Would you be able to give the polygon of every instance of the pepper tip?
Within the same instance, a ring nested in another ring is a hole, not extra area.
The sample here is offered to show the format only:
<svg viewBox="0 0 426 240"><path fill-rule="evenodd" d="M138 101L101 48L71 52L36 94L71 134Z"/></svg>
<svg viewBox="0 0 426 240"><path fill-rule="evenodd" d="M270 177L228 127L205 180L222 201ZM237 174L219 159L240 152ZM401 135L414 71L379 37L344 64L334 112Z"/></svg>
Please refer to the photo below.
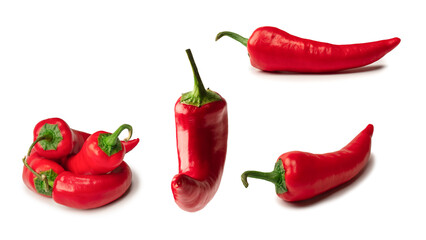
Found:
<svg viewBox="0 0 426 240"><path fill-rule="evenodd" d="M366 133L371 136L372 136L374 131L374 127L373 124L368 124L364 131Z"/></svg>

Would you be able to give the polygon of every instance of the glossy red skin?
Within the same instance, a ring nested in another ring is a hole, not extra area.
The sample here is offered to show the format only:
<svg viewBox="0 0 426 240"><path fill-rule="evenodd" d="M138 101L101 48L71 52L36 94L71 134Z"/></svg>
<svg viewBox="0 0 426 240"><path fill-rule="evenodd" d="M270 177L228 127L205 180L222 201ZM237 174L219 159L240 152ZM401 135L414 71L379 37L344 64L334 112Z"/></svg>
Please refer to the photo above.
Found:
<svg viewBox="0 0 426 240"><path fill-rule="evenodd" d="M50 159L55 160L60 160L68 155L77 153L81 148L85 140L85 136L83 132L71 129L67 123L63 120L59 118L50 118L41 121L38 123L36 125L33 132L34 137L34 141L36 140L42 127L47 124L57 125L61 133L63 139L58 145L56 150L44 150L40 144L41 143L37 143L34 148L40 156Z"/></svg>
<svg viewBox="0 0 426 240"><path fill-rule="evenodd" d="M370 124L349 143L339 151L323 154L315 154L296 151L282 154L277 161L281 158L285 172L285 181L288 191L282 194L278 194L279 197L289 202L303 200L311 198L340 185L350 180L358 174L366 165L370 157L371 149L371 140L374 129L373 125Z"/></svg>
<svg viewBox="0 0 426 240"><path fill-rule="evenodd" d="M98 131L88 137L80 151L76 154L68 158L64 163L65 169L73 173L81 175L96 175L105 174L113 170L119 166L122 162L126 153L126 149L121 142L122 150L110 156L109 156L99 147L98 142L98 138L100 134L104 134L109 133L104 131Z"/></svg>
<svg viewBox="0 0 426 240"><path fill-rule="evenodd" d="M37 152L33 151L32 152L26 161L30 166L35 171L38 173L52 169L53 171L59 175L60 173L64 172L64 168L56 162L42 157L37 153ZM25 184L30 190L42 196L51 198L51 196L44 195L37 192L34 185L34 178L36 177L28 168L24 166L23 169L22 177Z"/></svg>
<svg viewBox="0 0 426 240"><path fill-rule="evenodd" d="M63 172L56 178L52 195L54 201L58 203L72 208L81 209L90 209L100 207L112 202L122 196L127 191L131 184L132 180L132 172L128 165L123 161L118 167L108 174L100 175L80 175L72 173L68 171Z"/></svg>
<svg viewBox="0 0 426 240"><path fill-rule="evenodd" d="M180 97L175 105L175 115L177 146L179 162L179 173L174 176L171 185L175 201L180 208L186 211L193 212L200 210L205 207L214 196L219 187L225 162L227 148L228 126L228 122L227 105L225 100L213 102L197 107L180 103Z"/></svg>
<svg viewBox="0 0 426 240"><path fill-rule="evenodd" d="M265 71L275 72L276 71L286 71L306 73L313 73L332 72L364 66L372 63L378 60L393 49L400 43L400 39L396 38L366 43L338 45L305 39L292 35L284 31L274 27L260 27L254 31L247 43L247 48L252 66Z"/></svg>
<svg viewBox="0 0 426 240"><path fill-rule="evenodd" d="M138 139L140 138L135 138L137 139L134 139L126 141L121 141L123 145L125 148L125 152L127 153L134 149L138 144L140 140Z"/></svg>

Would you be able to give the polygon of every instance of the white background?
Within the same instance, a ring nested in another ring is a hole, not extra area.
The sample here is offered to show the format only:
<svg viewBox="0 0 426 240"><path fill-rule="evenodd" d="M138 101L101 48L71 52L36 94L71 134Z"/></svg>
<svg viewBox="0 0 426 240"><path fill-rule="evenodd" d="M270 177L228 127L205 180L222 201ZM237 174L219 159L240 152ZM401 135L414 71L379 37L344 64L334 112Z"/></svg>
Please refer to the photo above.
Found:
<svg viewBox="0 0 426 240"><path fill-rule="evenodd" d="M270 1L84 1L1 1L0 6L0 75L2 188L0 202L1 234L18 239L41 239L47 237L58 239L243 239L383 239L387 238L424 239L425 207L426 130L425 103L425 17L421 1L375 1L369 0L347 1L330 0ZM134 136L141 139L139 146L124 158L133 171L133 185L124 198L102 208L86 211L71 209L35 194L27 189L21 179L22 159L32 141L32 130L37 122L50 117L61 117L73 128L89 132L100 130L113 131L121 124L128 123L134 127ZM178 172L173 106L181 93L192 90L193 76L185 50L190 47L205 85L221 94L228 101L229 121L229 136L227 160L220 188L213 200L201 211L194 213L185 212L175 205L170 187L171 178ZM273 74L261 72L250 65L246 48L228 37L214 42L217 32L228 30L249 37L256 28L265 25L275 26L297 36L338 44L374 41L399 36L402 40L401 44L381 60L365 68L333 74ZM280 153L295 150L321 153L339 150L370 122L375 126L371 160L365 171L353 182L313 200L297 204L286 203L277 197L272 183L253 179L246 190L241 183L240 174L247 169L270 171Z"/></svg>

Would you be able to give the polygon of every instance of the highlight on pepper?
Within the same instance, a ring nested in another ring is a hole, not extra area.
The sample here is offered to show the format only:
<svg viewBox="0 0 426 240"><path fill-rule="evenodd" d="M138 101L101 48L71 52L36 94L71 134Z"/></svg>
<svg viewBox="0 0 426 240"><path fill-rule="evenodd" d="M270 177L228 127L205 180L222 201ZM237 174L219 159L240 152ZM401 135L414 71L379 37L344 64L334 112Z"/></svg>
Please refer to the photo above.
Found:
<svg viewBox="0 0 426 240"><path fill-rule="evenodd" d="M24 166L22 176L25 185L32 191L46 197L51 197L57 203L76 209L90 209L103 206L121 197L130 187L132 180L132 173L130 168L124 160L124 156L134 148L139 142L139 138L130 140L133 128L125 123L113 133L101 131L91 134L72 129L65 121L59 118L48 118L37 123L34 129L34 141L31 145L27 154L23 159ZM121 142L118 138L121 132L127 129L130 135Z"/></svg>
<svg viewBox="0 0 426 240"><path fill-rule="evenodd" d="M216 41L225 36L229 37L241 43L247 48L252 66L261 70L269 72L288 72L311 73L326 73L333 72L365 66L375 62L380 59L396 47L401 42L400 38L396 37L384 40L364 43L337 45L298 37L277 28L267 26L256 29L248 39L236 33L227 31L218 33L216 37Z"/></svg>

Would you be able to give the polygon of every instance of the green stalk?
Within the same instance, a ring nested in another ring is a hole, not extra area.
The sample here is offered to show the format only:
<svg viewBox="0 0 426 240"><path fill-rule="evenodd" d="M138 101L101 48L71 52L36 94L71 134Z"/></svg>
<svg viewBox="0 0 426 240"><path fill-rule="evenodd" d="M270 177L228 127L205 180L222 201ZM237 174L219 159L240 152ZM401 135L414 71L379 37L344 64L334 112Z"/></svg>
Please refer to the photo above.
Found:
<svg viewBox="0 0 426 240"><path fill-rule="evenodd" d="M38 173L28 164L27 159L29 156L29 152L28 155L23 158L23 162L25 167L33 173L36 177L37 178L42 182L44 182L43 187L44 185L44 191L47 192L51 191L50 187L51 187L48 183L48 179L45 174L40 174Z"/></svg>
<svg viewBox="0 0 426 240"><path fill-rule="evenodd" d="M117 144L118 140L119 142L118 138L122 131L124 131L126 128L129 132L129 136L123 141L127 141L131 138L132 134L132 126L128 124L123 124L113 133L108 137L105 140L105 144L112 146L113 145Z"/></svg>
<svg viewBox="0 0 426 240"><path fill-rule="evenodd" d="M247 46L248 39L241 36L241 35L228 31L224 31L219 33L218 33L215 40L217 41L218 40L224 36L227 36L239 42L245 46L246 48Z"/></svg>
<svg viewBox="0 0 426 240"><path fill-rule="evenodd" d="M129 136L123 141L127 141L131 138L132 134L132 126L128 124L122 124L114 133L110 134L109 133L101 134L100 134L98 138L98 144L101 149L109 156L110 156L122 150L121 142L118 138L122 131L126 129L129 131Z"/></svg>
<svg viewBox="0 0 426 240"><path fill-rule="evenodd" d="M274 170L270 172L251 171L247 171L242 174L241 177L243 184L247 189L248 186L247 177L250 177L265 180L271 182L275 184L276 192L277 194L281 194L286 192L288 191L285 182L285 171L283 167L282 161L280 158L275 165Z"/></svg>
<svg viewBox="0 0 426 240"><path fill-rule="evenodd" d="M43 133L45 134L41 136L39 135L36 140L32 143L27 153L27 156L29 156L32 150L37 143L41 141L52 141L53 137L53 134L49 133Z"/></svg>
<svg viewBox="0 0 426 240"><path fill-rule="evenodd" d="M205 89L196 65L192 54L190 49L187 49L186 52L188 56L193 72L194 78L194 87L193 91L182 94L181 100L181 104L182 103L199 107L206 104L211 102L220 101L221 97L216 93L208 89Z"/></svg>

